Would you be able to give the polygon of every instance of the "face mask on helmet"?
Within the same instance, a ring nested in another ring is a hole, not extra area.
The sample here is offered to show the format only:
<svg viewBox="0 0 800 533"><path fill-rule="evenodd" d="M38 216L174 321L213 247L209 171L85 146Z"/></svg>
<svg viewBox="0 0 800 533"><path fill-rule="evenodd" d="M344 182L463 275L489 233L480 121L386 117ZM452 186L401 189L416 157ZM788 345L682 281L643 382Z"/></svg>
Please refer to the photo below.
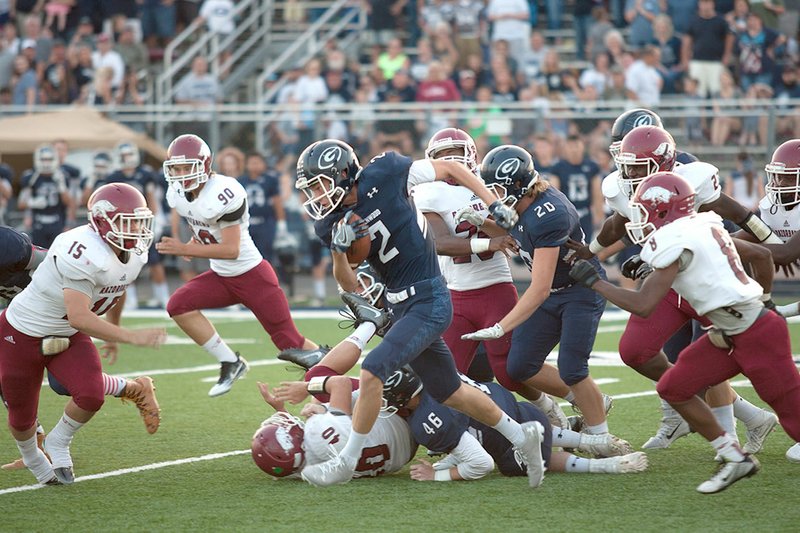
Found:
<svg viewBox="0 0 800 533"><path fill-rule="evenodd" d="M356 278L359 288L359 294L367 299L372 306L381 307L381 299L383 295L385 287L383 283L377 281L371 267L367 264L363 264L357 269Z"/></svg>
<svg viewBox="0 0 800 533"><path fill-rule="evenodd" d="M653 126L642 126L632 130L623 139L620 148L620 152L615 161L618 169L618 183L621 190L629 199L633 197L639 184L647 177L658 172L666 172L671 171L675 163L675 144L670 134L661 128Z"/></svg>
<svg viewBox="0 0 800 533"><path fill-rule="evenodd" d="M524 149L510 145L504 145L496 148L489 152L484 159L481 168L481 176L490 192L506 205L513 208L519 200L528 193L533 185L539 181L539 173L534 168L531 156Z"/></svg>
<svg viewBox="0 0 800 533"><path fill-rule="evenodd" d="M98 188L91 196L87 205L90 224L101 237L112 246L123 251L135 253L140 256L149 249L154 237L152 227L154 216L145 203L144 198L135 188L125 184L109 184ZM139 204L132 208L124 207L134 204Z"/></svg>
<svg viewBox="0 0 800 533"><path fill-rule="evenodd" d="M642 182L630 204L630 220L625 225L626 232L632 241L637 244L643 244L654 231L678 219L694 214L695 193L692 187L682 178L672 173L665 172L655 174Z"/></svg>
<svg viewBox="0 0 800 533"><path fill-rule="evenodd" d="M795 139L786 142L779 146L775 151L770 162L765 167L767 182L765 189L768 199L773 205L788 207L794 206L800 203L800 139Z"/></svg>
<svg viewBox="0 0 800 533"><path fill-rule="evenodd" d="M659 116L652 111L644 108L637 108L622 113L614 122L611 129L611 137L612 141L609 147L609 153L616 164L616 159L620 152L620 146L623 138L633 129L640 126L656 126L663 129L662 121Z"/></svg>
<svg viewBox="0 0 800 533"><path fill-rule="evenodd" d="M55 173L58 167L58 159L54 148L50 146L45 146L37 148L34 157L34 170L39 173L47 174L51 174Z"/></svg>
<svg viewBox="0 0 800 533"><path fill-rule="evenodd" d="M464 131L454 128L447 128L436 133L430 140L425 152L426 159L434 159L448 161L457 161L467 166L473 173L477 173L479 169L477 161L477 149L474 140Z"/></svg>
<svg viewBox="0 0 800 533"><path fill-rule="evenodd" d="M305 463L305 453L303 448L304 430L304 425L302 421L286 412L277 412L263 422L260 428L254 435L251 442L251 449L253 460L261 470L275 477L285 477L301 470Z"/></svg>
<svg viewBox="0 0 800 533"><path fill-rule="evenodd" d="M162 166L165 178L169 185L179 192L192 192L209 179L212 159L211 151L204 141L195 135L182 135L175 139L170 145L167 152L168 156Z"/></svg>
<svg viewBox="0 0 800 533"><path fill-rule="evenodd" d="M308 146L298 158L297 169L297 180L294 186L303 192L307 199L302 205L310 217L315 220L320 220L338 208L353 185L361 168L358 159L350 146L343 142L334 140L323 140Z"/></svg>
<svg viewBox="0 0 800 533"><path fill-rule="evenodd" d="M420 379L408 365L402 367L389 376L386 380L383 387L383 402L381 411L386 415L394 414L397 410L406 407L410 401L422 391L423 385Z"/></svg>

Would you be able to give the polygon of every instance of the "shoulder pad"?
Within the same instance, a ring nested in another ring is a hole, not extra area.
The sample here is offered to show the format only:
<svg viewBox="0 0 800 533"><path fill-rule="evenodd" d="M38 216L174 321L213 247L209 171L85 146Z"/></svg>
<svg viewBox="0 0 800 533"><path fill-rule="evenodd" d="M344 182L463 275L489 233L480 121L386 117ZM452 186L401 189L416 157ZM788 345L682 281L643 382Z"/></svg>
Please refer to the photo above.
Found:
<svg viewBox="0 0 800 533"><path fill-rule="evenodd" d="M432 182L422 183L413 187L410 192L414 199L414 203L419 210L423 212L438 212L437 205L437 196L446 192L442 190L441 186L450 187L454 186L441 182Z"/></svg>
<svg viewBox="0 0 800 533"><path fill-rule="evenodd" d="M199 205L196 205L202 217L212 220L216 220L224 214L238 208L247 197L246 191L236 179L220 175L213 175L215 176L206 183L203 193L203 198L198 198ZM220 195L224 196L227 202L218 199Z"/></svg>
<svg viewBox="0 0 800 533"><path fill-rule="evenodd" d="M622 193L619 187L618 178L619 172L615 170L603 178L601 186L603 196L607 199L611 199Z"/></svg>
<svg viewBox="0 0 800 533"><path fill-rule="evenodd" d="M773 205L772 203L767 196L764 196L759 202L758 206L761 213L768 213L772 207Z"/></svg>
<svg viewBox="0 0 800 533"><path fill-rule="evenodd" d="M171 186L168 185L166 188L166 199L168 204L170 208L174 208L177 206L177 202L179 193Z"/></svg>
<svg viewBox="0 0 800 533"><path fill-rule="evenodd" d="M113 253L105 242L87 225L61 234L57 237L48 253L54 256L57 270L65 277L72 279L94 279L97 274L109 269Z"/></svg>

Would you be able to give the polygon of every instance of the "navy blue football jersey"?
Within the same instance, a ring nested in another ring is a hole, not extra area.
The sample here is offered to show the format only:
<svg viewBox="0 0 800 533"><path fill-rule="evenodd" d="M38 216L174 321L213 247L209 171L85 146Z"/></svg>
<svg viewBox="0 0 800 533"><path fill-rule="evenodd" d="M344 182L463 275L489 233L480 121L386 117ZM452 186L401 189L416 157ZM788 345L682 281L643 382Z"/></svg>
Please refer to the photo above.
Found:
<svg viewBox="0 0 800 533"><path fill-rule="evenodd" d="M10 299L23 290L30 282L31 278L30 273L26 268L31 259L32 249L32 243L28 236L9 227L0 226L0 297Z"/></svg>
<svg viewBox="0 0 800 533"><path fill-rule="evenodd" d="M697 162L699 160L697 157L690 153L679 150L676 150L676 161L681 164L688 164L693 162Z"/></svg>
<svg viewBox="0 0 800 533"><path fill-rule="evenodd" d="M559 257L552 284L553 290L574 284L569 275L570 265L564 258L570 251L565 245L568 239L586 243L580 224L580 218L575 208L562 192L550 187L537 196L533 203L521 214L518 223L508 231L520 244L520 256L530 269L535 248L560 247ZM592 261L597 269L602 270L598 260L594 257Z"/></svg>
<svg viewBox="0 0 800 533"><path fill-rule="evenodd" d="M46 207L39 209L31 209L33 222L48 225L57 223L63 225L66 219L66 206L63 202L56 183L55 182L52 175L39 174L33 170L27 170L21 179L21 189L30 188L31 198L42 197L46 198Z"/></svg>
<svg viewBox="0 0 800 533"><path fill-rule="evenodd" d="M586 158L579 164L572 164L565 160L560 161L550 168L550 173L559 178L560 184L560 189L567 197L577 210L580 217L583 217L589 214L592 202L592 180L599 179L600 169L596 162Z"/></svg>
<svg viewBox="0 0 800 533"><path fill-rule="evenodd" d="M129 176L125 174L122 170L115 170L103 179L97 181L95 188L112 183L126 183L138 189L142 194L146 196L148 190L155 185L156 175L152 168L146 165L141 165L135 169L133 174Z"/></svg>
<svg viewBox="0 0 800 533"><path fill-rule="evenodd" d="M369 224L371 247L367 260L384 282L389 290L404 288L418 282L441 276L432 235L428 230L424 216L417 210L408 194L407 185L412 160L394 152L387 152L374 157L362 170L357 182L358 192L356 206L341 207L314 225L319 238L329 247L331 243L331 230L350 208Z"/></svg>
<svg viewBox="0 0 800 533"><path fill-rule="evenodd" d="M247 193L250 219L250 225L253 226L270 222L275 220L275 213L273 203L273 198L280 195L280 187L279 176L272 172L266 172L254 180L245 175L237 178L239 182L245 189Z"/></svg>

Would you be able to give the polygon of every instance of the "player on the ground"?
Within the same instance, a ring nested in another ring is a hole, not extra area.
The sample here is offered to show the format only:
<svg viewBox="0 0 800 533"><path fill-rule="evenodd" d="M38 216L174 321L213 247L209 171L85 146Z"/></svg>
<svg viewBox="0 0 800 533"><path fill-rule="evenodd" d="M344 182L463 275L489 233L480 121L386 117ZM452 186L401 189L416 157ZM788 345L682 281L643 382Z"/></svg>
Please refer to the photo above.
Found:
<svg viewBox="0 0 800 533"><path fill-rule="evenodd" d="M737 221L760 241L777 238L761 220L721 191L717 168L707 163L697 162L681 165L675 165L676 154L675 143L668 131L656 126L641 126L632 130L623 138L616 161L618 169L603 180L603 193L613 213L605 222L599 234L589 246L575 246L579 257L588 258L625 237L625 224L631 216L630 200L639 184L648 176L656 172L673 170L692 184L695 191L699 211L713 211L724 218ZM644 376L656 381L672 365L663 351L666 342L685 324L696 315L690 304L674 291L669 291L657 309L647 318L632 315L620 340L619 350L622 361ZM741 419L747 428L746 450L754 454L762 448L764 440L777 422L775 415L757 407L736 394L726 382L708 392L707 399L713 406L713 411L728 432L735 435L735 418ZM667 448L678 438L689 434L690 427L666 402L662 402L662 423L657 433L644 444L643 448ZM634 272L642 263L636 256L627 265Z"/></svg>
<svg viewBox="0 0 800 533"><path fill-rule="evenodd" d="M411 467L411 478L422 481L477 480L490 472L496 463L502 475L515 476L525 475L524 465L520 464L507 440L494 430L437 402L421 388L421 383L410 371L388 382L383 392L388 406L406 414L406 418L416 441L431 451L450 454L433 465L423 459ZM542 425L545 431L543 452L548 471L554 472L599 473L635 473L647 469L647 456L641 452L632 453L631 445L608 434L592 435L551 426L545 414L531 403L519 401L506 389L495 383L478 383L462 375L464 381L485 393L506 412L519 422L534 421ZM569 447L601 458L586 459L552 447Z"/></svg>
<svg viewBox="0 0 800 533"><path fill-rule="evenodd" d="M222 340L211 323L199 310L225 307L235 304L243 304L251 310L279 349L296 348L312 349L318 346L300 334L292 321L286 297L280 287L273 268L258 252L248 232L249 217L246 192L236 179L211 171L212 154L206 143L197 135L178 136L170 145L163 165L165 178L168 184L167 197L169 203L192 227L195 236L185 244L175 237L163 237L156 247L160 253L188 257L202 257L210 259L211 269L190 280L174 293L168 302L167 311L182 330L221 364L219 381L209 390L209 396L215 397L226 393L248 370L247 362Z"/></svg>
<svg viewBox="0 0 800 533"><path fill-rule="evenodd" d="M101 319L101 315L118 303L128 284L135 280L146 261L147 250L152 240L152 215L142 195L132 187L122 184L100 187L89 200L89 223L59 235L27 287L15 297L0 318L0 383L9 413L9 425L25 464L40 483L73 483L74 477L69 447L74 435L102 406L104 399L104 386L99 355L91 336L113 343L121 342L157 348L166 339L164 328L126 329ZM36 431L39 393L45 367L49 370L71 395L61 419L47 436L44 447L51 460L37 446Z"/></svg>
<svg viewBox="0 0 800 533"><path fill-rule="evenodd" d="M58 234L62 232L66 224L67 212L73 202L69 193L66 174L59 166L57 154L54 147L48 144L37 147L33 156L34 167L24 173L21 179L21 189L17 205L18 210L30 209L32 218L31 239L37 246L48 248Z"/></svg>
<svg viewBox="0 0 800 533"><path fill-rule="evenodd" d="M353 292L357 286L356 276L345 253L359 236L370 235L371 243L367 259L386 285L384 296L393 314L393 325L379 345L369 353L362 364L360 375L360 395L354 409L353 429L343 451L325 463L307 466L302 473L303 478L314 485L323 486L346 482L351 478L364 442L380 411L383 382L402 365L411 364L433 397L497 429L514 445L526 462L530 485L536 487L541 484L544 472L541 457L542 434L534 424L519 424L504 413L485 395L462 384L458 378L452 356L441 336L450 323L452 310L449 295L440 274L433 241L424 218L416 209L408 196L410 188L421 183L450 178L469 187L486 203L498 224L507 228L515 222L515 213L495 200L478 178L462 164L454 161L424 160L413 161L394 152L381 153L362 168L351 146L336 140L323 140L308 146L298 159L296 185L309 199L303 204L310 216L317 220L317 235L332 247L334 276L343 290ZM361 218L354 222L352 213Z"/></svg>
<svg viewBox="0 0 800 533"><path fill-rule="evenodd" d="M697 395L706 389L742 373L750 379L757 393L776 411L785 430L795 441L800 440L800 376L793 362L788 329L784 319L764 307L761 296L772 287L773 266L770 253L759 245L731 239L716 213L696 213L696 192L688 181L673 172L655 173L639 184L631 203L631 220L625 226L631 240L643 245L642 259L654 269L638 292L621 289L601 279L593 264L579 260L569 274L582 284L595 290L620 307L640 316L647 316L660 306L669 291L674 290L689 302L698 317L705 317L713 326L708 333L682 351L678 361L662 375L657 385L658 394L670 403L693 428L711 443L723 462L718 472L696 489L703 493L719 492L738 480L755 474L759 468L758 461L739 446L736 436L724 430L707 405ZM751 264L757 281L747 275L742 267L740 252Z"/></svg>
<svg viewBox="0 0 800 533"><path fill-rule="evenodd" d="M322 463L330 457L331 453L340 452L344 447L352 428L350 415L357 396L350 378L343 376L331 376L315 384L314 394L326 396L326 403L306 403L300 414L308 418L305 423L286 412L284 402L276 397L264 383L258 383L263 399L278 412L264 421L254 436L252 444L253 457L257 465L268 474L278 477L284 477L300 471L307 465ZM412 436L406 421L396 413L387 413L377 419L363 444L357 465L353 473L352 478L373 477L398 471L412 459L418 447ZM285 443L291 444L288 450Z"/></svg>
<svg viewBox="0 0 800 533"><path fill-rule="evenodd" d="M517 251L516 241L509 235L490 237L469 221L457 221L456 216L463 208L472 208L484 217L488 216L488 209L469 188L447 181L437 181L416 186L411 191L416 207L423 212L433 234L440 268L447 282L453 307L453 320L442 337L452 353L459 372L467 374L480 342L461 338L463 334L494 325L513 308L518 299L506 255ZM507 376L506 364L511 343L511 334L506 334L502 338L483 341L490 366L498 382L509 390L518 392L546 412L553 423L565 428L567 420L560 407L549 397L539 390L572 400L570 390L558 375L558 370L551 365L545 365L543 372L528 383L517 383ZM427 159L459 161L477 175L480 171L477 158L477 149L473 140L466 132L456 128L447 128L439 131L431 137L426 152Z"/></svg>
<svg viewBox="0 0 800 533"><path fill-rule="evenodd" d="M481 178L503 205L511 206L519 215L519 222L508 230L519 245L521 256L531 272L531 284L513 308L492 326L461 336L468 340L498 339L513 330L507 366L509 376L519 382L527 382L539 372L552 349L560 343L558 369L562 380L569 386L584 418L586 432L595 434L608 433L608 427L604 400L596 384L589 374L588 361L605 304L601 297L575 284L568 276L569 264L567 260L573 253L565 246L568 239L584 241L577 212L565 195L539 178L529 153L518 146L503 145L488 152L481 165ZM480 216L472 222L485 226Z"/></svg>

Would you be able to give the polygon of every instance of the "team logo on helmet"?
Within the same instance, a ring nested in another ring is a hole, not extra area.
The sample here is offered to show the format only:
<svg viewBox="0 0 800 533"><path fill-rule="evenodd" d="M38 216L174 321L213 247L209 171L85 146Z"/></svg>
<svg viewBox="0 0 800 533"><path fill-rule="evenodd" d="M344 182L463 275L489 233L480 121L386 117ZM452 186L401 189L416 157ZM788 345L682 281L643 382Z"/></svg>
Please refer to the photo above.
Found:
<svg viewBox="0 0 800 533"><path fill-rule="evenodd" d="M94 216L104 216L109 217L109 214L117 209L112 203L107 200L100 200L92 204L91 211Z"/></svg>
<svg viewBox="0 0 800 533"><path fill-rule="evenodd" d="M341 147L337 146L331 146L323 151L319 158L318 164L319 170L325 170L331 168L339 161L342 156L343 151Z"/></svg>
<svg viewBox="0 0 800 533"><path fill-rule="evenodd" d="M512 178L519 169L521 164L520 160L516 158L512 158L505 161L498 167L495 173L495 178L500 181L511 183Z"/></svg>
<svg viewBox="0 0 800 533"><path fill-rule="evenodd" d="M670 152L670 144L666 142L664 142L659 144L657 148L653 151L653 154L659 156L664 155Z"/></svg>
<svg viewBox="0 0 800 533"><path fill-rule="evenodd" d="M654 186L649 188L642 194L640 199L646 201L652 202L656 204L664 203L668 203L673 195L674 194L662 187L658 186Z"/></svg>
<svg viewBox="0 0 800 533"><path fill-rule="evenodd" d="M652 117L648 114L641 114L635 119L633 123L633 127L646 126L656 124Z"/></svg>

